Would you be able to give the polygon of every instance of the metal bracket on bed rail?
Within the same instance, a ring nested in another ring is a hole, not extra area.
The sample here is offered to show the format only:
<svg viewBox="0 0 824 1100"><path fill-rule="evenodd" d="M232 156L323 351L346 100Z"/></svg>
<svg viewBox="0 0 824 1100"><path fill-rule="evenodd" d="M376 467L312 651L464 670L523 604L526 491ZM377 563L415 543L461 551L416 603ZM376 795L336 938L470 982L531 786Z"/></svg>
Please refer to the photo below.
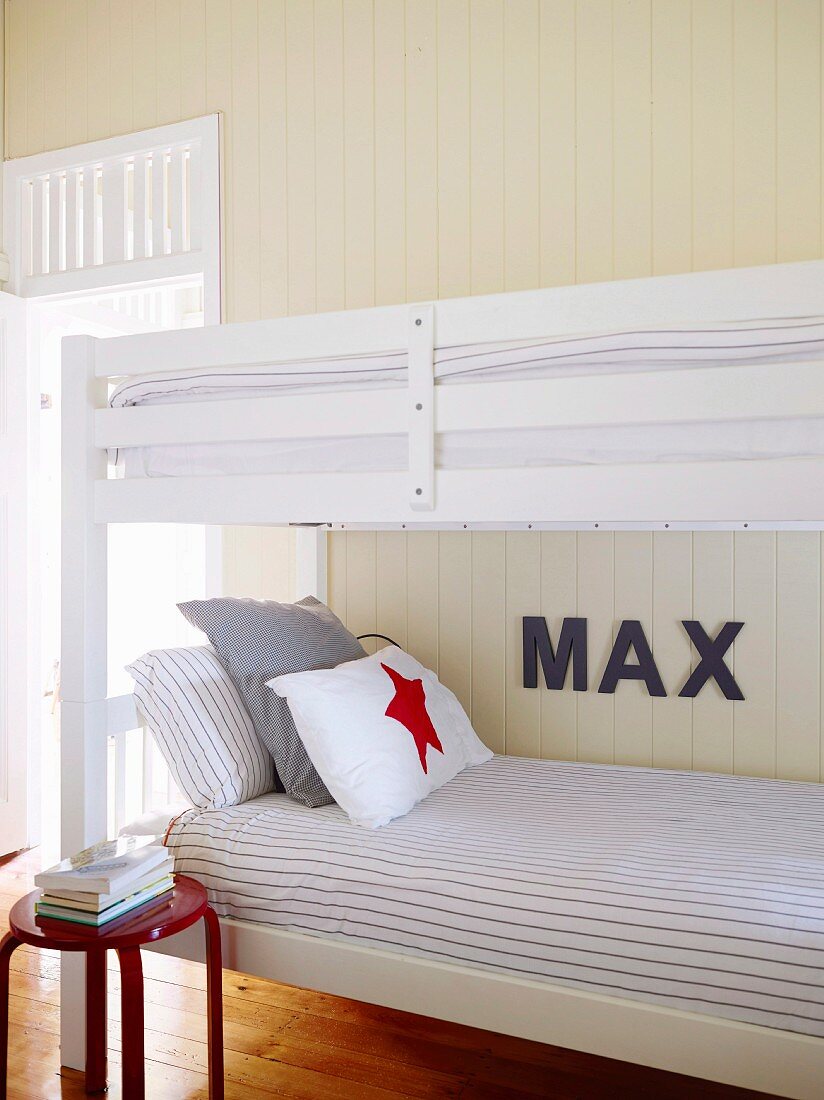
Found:
<svg viewBox="0 0 824 1100"><path fill-rule="evenodd" d="M411 308L409 316L408 361L409 443L410 507L415 511L433 510L434 504L434 307L430 304Z"/></svg>

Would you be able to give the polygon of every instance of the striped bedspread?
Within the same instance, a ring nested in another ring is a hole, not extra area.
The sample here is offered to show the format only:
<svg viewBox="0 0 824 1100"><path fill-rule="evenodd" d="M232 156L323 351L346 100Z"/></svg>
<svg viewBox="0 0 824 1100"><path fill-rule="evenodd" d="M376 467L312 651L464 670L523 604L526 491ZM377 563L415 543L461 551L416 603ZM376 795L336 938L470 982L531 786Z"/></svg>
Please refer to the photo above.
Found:
<svg viewBox="0 0 824 1100"><path fill-rule="evenodd" d="M552 377L708 366L790 362L820 359L824 354L824 317L775 319L758 322L715 323L711 327L687 326L568 336L538 341L515 341L436 348L434 352L434 374L437 383L473 382L502 378ZM171 373L148 374L121 383L110 397L111 407L199 400L270 396L285 392L323 391L354 387L367 388L406 384L408 363L406 349L387 353L265 364L240 371L217 367Z"/></svg>
<svg viewBox="0 0 824 1100"><path fill-rule="evenodd" d="M824 1037L824 786L733 777L497 757L458 776L400 820L375 832L352 826L337 806L311 810L275 793L230 809L185 812L169 833L177 870L204 881L219 914L578 988Z"/></svg>

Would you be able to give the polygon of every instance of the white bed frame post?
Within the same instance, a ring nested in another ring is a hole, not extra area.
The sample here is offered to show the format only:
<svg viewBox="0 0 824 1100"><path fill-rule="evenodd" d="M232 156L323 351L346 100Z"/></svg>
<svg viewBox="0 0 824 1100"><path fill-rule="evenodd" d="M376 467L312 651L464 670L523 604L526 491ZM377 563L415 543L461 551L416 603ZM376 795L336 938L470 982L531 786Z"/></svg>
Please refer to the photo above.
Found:
<svg viewBox="0 0 824 1100"><path fill-rule="evenodd" d="M107 380L95 377L95 338L73 335L63 341L62 374L62 490L61 765L61 846L64 857L106 837L107 827L107 526L94 523L94 480L106 477L106 452L94 446L94 408L106 405ZM85 978L82 954L64 954L61 963L61 1063L80 1070L85 1064Z"/></svg>
<svg viewBox="0 0 824 1100"><path fill-rule="evenodd" d="M308 526L299 526L295 528L295 599L301 599L306 596L314 596L323 602L327 602L327 526L323 524Z"/></svg>

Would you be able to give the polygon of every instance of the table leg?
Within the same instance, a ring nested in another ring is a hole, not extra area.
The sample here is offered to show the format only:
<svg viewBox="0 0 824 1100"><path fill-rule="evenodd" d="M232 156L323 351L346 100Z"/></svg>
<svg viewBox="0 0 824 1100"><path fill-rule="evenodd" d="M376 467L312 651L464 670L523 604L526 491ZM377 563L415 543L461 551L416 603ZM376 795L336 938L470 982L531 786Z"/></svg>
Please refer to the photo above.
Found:
<svg viewBox="0 0 824 1100"><path fill-rule="evenodd" d="M6 1100L9 1014L9 975L11 955L21 942L9 931L0 942L0 1100Z"/></svg>
<svg viewBox="0 0 824 1100"><path fill-rule="evenodd" d="M86 953L86 1040L85 1091L91 1093L105 1091L107 1087L107 987L106 950L91 950Z"/></svg>
<svg viewBox="0 0 824 1100"><path fill-rule="evenodd" d="M145 1100L144 1055L144 1008L142 963L139 946L118 949L121 972L122 1087L123 1100Z"/></svg>
<svg viewBox="0 0 824 1100"><path fill-rule="evenodd" d="M207 985L208 1039L208 1064L209 1096L210 1100L224 1100L224 1064L222 998L222 959L220 925L217 916L211 908L207 908L204 915L206 950Z"/></svg>

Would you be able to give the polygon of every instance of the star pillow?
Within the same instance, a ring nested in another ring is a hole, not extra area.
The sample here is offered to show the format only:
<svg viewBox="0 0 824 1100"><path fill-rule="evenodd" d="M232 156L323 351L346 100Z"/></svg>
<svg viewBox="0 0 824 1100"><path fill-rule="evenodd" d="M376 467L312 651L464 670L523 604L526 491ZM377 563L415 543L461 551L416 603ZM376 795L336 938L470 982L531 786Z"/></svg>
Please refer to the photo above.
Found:
<svg viewBox="0 0 824 1100"><path fill-rule="evenodd" d="M334 668L289 674L267 681L270 688L286 699L298 733L312 763L332 795L355 824L375 829L409 812L415 804L468 767L482 762L494 755L480 742L456 696L439 682L435 674L394 645L365 658L341 664Z"/></svg>

